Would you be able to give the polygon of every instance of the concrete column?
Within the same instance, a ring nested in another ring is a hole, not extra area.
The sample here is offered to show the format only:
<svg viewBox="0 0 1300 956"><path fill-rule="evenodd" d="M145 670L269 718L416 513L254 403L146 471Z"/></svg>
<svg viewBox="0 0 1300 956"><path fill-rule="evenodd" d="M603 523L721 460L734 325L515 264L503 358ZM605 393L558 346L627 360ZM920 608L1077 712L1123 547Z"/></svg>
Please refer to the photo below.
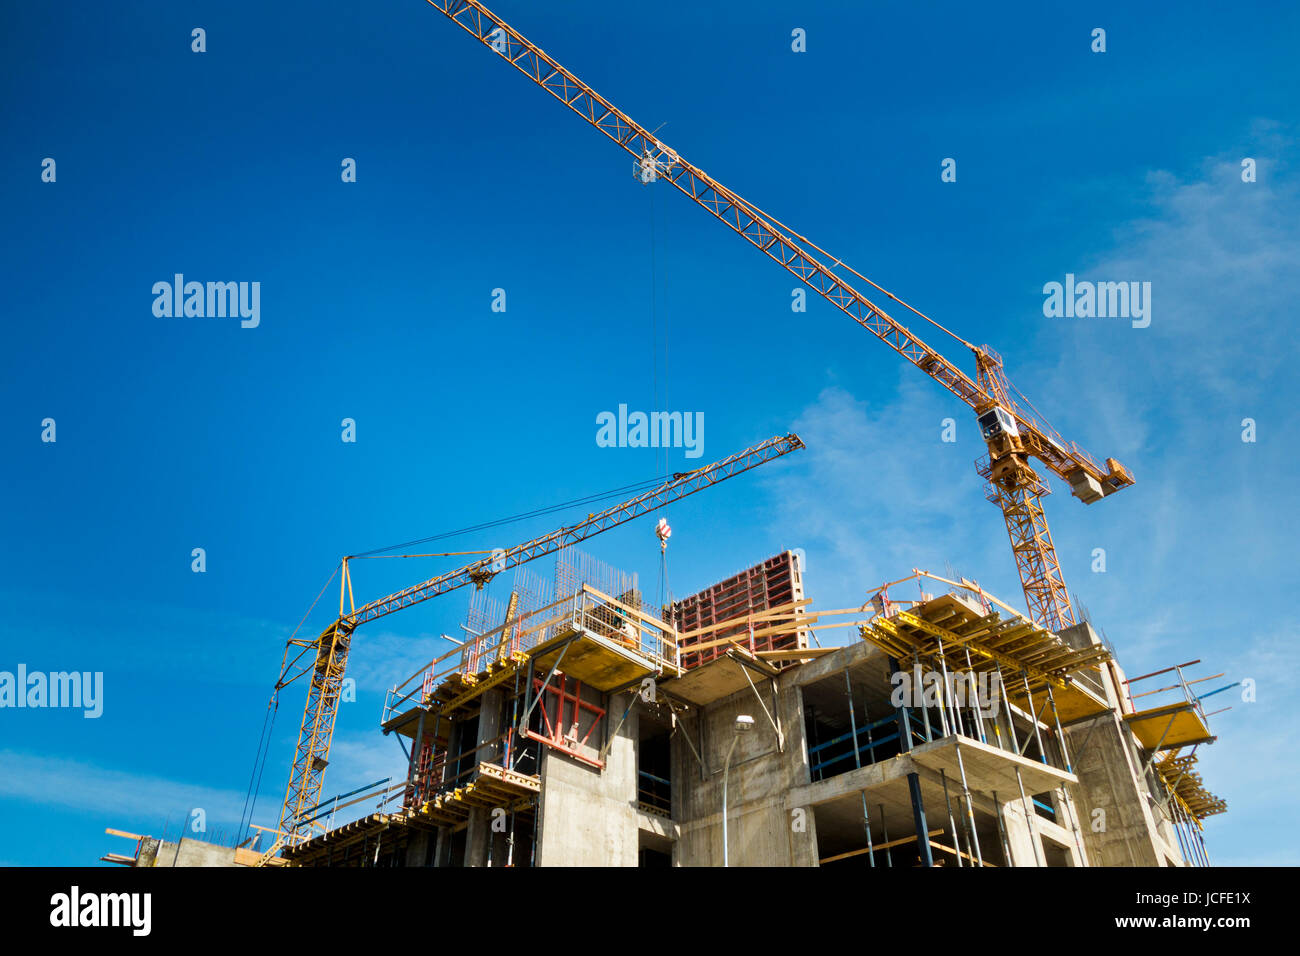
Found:
<svg viewBox="0 0 1300 956"><path fill-rule="evenodd" d="M407 845L405 856L405 866L410 867L423 867L429 864L429 858L436 841L436 835L432 832L420 830L413 833Z"/></svg>
<svg viewBox="0 0 1300 956"><path fill-rule="evenodd" d="M1008 862L1008 866L1021 867L1038 866L1040 861L1038 838L1026 816L1023 801L1017 796L1009 801L1000 801L1000 811L1007 843L1011 858Z"/></svg>
<svg viewBox="0 0 1300 956"><path fill-rule="evenodd" d="M602 770L548 747L542 747L541 771L542 783L537 855L538 866L637 866L639 842L636 807L636 736L638 723L631 715L611 741ZM609 699L606 720L623 712L629 701L628 694L618 694Z"/></svg>
<svg viewBox="0 0 1300 956"><path fill-rule="evenodd" d="M1080 780L1076 805L1087 858L1093 866L1160 866L1165 863L1162 848L1170 846L1159 833L1159 823L1148 802L1146 781L1140 778L1140 755L1124 738L1132 732L1113 714L1107 714L1065 730L1073 757L1074 771Z"/></svg>
<svg viewBox="0 0 1300 956"><path fill-rule="evenodd" d="M506 834L492 832L493 808L475 807L470 811L466 844L466 866L486 866L490 863L495 866L503 865L507 848L505 840ZM504 750L500 742L489 743L503 733L502 716L506 692L501 688L493 688L482 694L478 727L478 742L480 749L476 752L474 764L497 761Z"/></svg>

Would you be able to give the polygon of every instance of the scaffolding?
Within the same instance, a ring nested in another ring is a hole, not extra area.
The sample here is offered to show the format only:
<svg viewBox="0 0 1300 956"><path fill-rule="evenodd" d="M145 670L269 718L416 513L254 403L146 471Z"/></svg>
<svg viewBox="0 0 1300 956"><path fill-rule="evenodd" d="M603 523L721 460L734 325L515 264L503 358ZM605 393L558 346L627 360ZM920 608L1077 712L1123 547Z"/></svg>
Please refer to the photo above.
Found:
<svg viewBox="0 0 1300 956"><path fill-rule="evenodd" d="M1004 861L1009 860L998 793L1009 791L1017 799L1032 830L1044 819L1061 826L1073 842L1080 864L1086 860L1079 824L1065 784L1077 784L1062 724L1109 711L1098 668L1111 658L1107 649L1099 644L1079 648L1025 617L965 579L956 582L915 569L908 577L880 586L866 606L874 613L859 628L862 638L888 655L890 683L911 688L911 697L893 701L895 712L874 716L865 710L860 724L854 711L848 670L844 673L850 706L849 731L809 748L815 771L845 765L845 744L856 768L885 757L906 752L916 765L938 773L954 845L950 849L957 865L985 865L974 814L975 792L991 794ZM946 584L949 592L937 595L922 590L915 600L891 598L889 590L910 581ZM929 865L933 840L918 840L919 857ZM921 819L920 778L911 781L913 805ZM863 818L869 832L868 804L863 793ZM1034 855L1048 852L1034 836ZM1051 804L1038 795L1059 794ZM1025 755L1042 767L1036 771Z"/></svg>
<svg viewBox="0 0 1300 956"><path fill-rule="evenodd" d="M921 663L950 672L993 676L1004 699L1039 720L1048 710L1059 725L1103 713L1109 710L1098 667L1111 659L1109 651L1101 644L1077 648L1056 634L1031 621L968 581L951 581L919 570L909 576L878 588L871 603L876 613L861 629L861 636L897 660ZM890 600L888 590L907 581L926 579L949 585L951 591L937 597L923 593L919 600Z"/></svg>
<svg viewBox="0 0 1300 956"><path fill-rule="evenodd" d="M1166 795L1164 804L1184 857L1192 866L1210 866L1203 834L1203 821L1207 818L1227 811L1227 802L1207 790L1200 774L1193 769L1198 759L1195 746L1185 754L1177 750L1171 751L1153 765Z"/></svg>
<svg viewBox="0 0 1300 956"><path fill-rule="evenodd" d="M536 575L517 573L508 603L476 596L471 602L468 628L483 626L466 643L443 654L387 692L382 720L383 731L411 739L410 768L403 798L403 813L427 826L462 828L475 808L503 808L510 816L512 845L516 820L535 823L539 784L540 747L551 748L594 767L603 769L608 695L639 685L645 679L671 678L681 673L676 629L646 611L635 577L569 547L557 556L553 586ZM618 591L617 599L601 588Z"/></svg>

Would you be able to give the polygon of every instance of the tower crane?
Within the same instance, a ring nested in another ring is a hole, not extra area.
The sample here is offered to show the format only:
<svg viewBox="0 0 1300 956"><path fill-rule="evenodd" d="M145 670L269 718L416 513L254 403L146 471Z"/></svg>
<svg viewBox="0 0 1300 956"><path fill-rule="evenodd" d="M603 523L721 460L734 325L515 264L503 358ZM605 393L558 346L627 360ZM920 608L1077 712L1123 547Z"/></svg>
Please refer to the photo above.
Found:
<svg viewBox="0 0 1300 956"><path fill-rule="evenodd" d="M1103 465L1074 442L1067 442L1008 381L1001 357L991 347L967 342L894 296L687 161L477 0L426 0L632 156L641 181L665 181L696 203L963 401L974 411L988 453L976 462L977 472L987 481L986 498L1001 508L1031 619L1054 632L1076 621L1041 501L1051 489L1030 459L1069 483L1073 494L1088 505L1134 483L1132 473L1112 457ZM974 379L853 286L845 272L921 317L968 348L974 355Z"/></svg>
<svg viewBox="0 0 1300 956"><path fill-rule="evenodd" d="M263 857L271 858L282 844L296 845L304 839L305 821L318 806L329 754L343 679L354 632L362 625L469 584L481 588L501 572L590 537L804 447L799 437L793 433L773 438L707 466L677 474L646 492L599 512L574 525L561 528L512 548L495 550L491 556L438 575L357 607L353 602L348 558L343 558L338 617L315 639L289 640L289 645L303 649L284 667L275 687L277 691L309 673L309 688L275 843ZM309 659L291 675L304 656Z"/></svg>

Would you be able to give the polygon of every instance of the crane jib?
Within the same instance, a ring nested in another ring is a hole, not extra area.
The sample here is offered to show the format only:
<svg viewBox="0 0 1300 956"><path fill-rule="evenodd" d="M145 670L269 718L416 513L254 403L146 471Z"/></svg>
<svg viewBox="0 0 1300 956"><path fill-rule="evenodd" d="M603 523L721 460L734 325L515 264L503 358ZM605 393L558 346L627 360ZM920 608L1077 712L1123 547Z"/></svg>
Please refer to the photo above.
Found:
<svg viewBox="0 0 1300 956"><path fill-rule="evenodd" d="M344 613L341 603L339 619L325 629L315 643L315 657L294 760L280 817L280 840L293 843L302 839L302 827L318 804L330 751L335 718L353 633L360 625L470 584L481 586L496 574L600 533L804 447L799 436L793 433L773 438L707 466L676 475L652 489L591 516L575 525L564 527L520 545L495 552L492 557L437 576ZM344 558L344 586L350 588L350 578Z"/></svg>
<svg viewBox="0 0 1300 956"><path fill-rule="evenodd" d="M1065 442L1053 428L1014 400L999 357L991 349L972 345L897 298L680 157L645 129L476 0L426 0L636 159L643 182L664 179L967 404L983 423L990 412L1005 423L996 433L986 433L989 455L975 466L989 482L988 497L1002 509L1032 618L1053 629L1074 622L1057 558L1039 499L1051 490L1028 463L1030 456L1070 483L1073 494L1089 504L1133 483L1132 474L1114 459L1106 459L1105 468L1075 444ZM974 351L977 375L974 380L856 289L837 270L848 272L912 311ZM809 249L825 255L834 265L823 264Z"/></svg>

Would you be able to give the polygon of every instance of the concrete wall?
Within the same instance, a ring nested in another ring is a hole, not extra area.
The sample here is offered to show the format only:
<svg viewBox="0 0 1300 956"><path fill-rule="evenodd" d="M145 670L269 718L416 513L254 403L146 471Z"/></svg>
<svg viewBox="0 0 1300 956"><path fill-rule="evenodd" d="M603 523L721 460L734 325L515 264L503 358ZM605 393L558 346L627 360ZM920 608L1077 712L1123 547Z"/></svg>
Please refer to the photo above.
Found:
<svg viewBox="0 0 1300 956"><path fill-rule="evenodd" d="M232 847L225 847L189 838L181 838L178 852L176 843L152 839L146 841L136 865L140 867L216 867L235 866L236 849Z"/></svg>
<svg viewBox="0 0 1300 956"><path fill-rule="evenodd" d="M1139 777L1141 755L1131 742L1131 734L1115 714L1109 713L1065 730L1080 783L1076 796L1076 806L1089 860L1093 866L1151 866L1182 865L1172 831L1153 809L1148 795L1146 782Z"/></svg>
<svg viewBox="0 0 1300 956"><path fill-rule="evenodd" d="M794 817L787 806L789 790L809 781L800 689L788 680L774 695L771 682L753 675L769 712L774 711L784 735L784 752L780 748L778 736L752 689L748 688L697 712L684 723L703 759L704 771L683 740L673 741L674 812L679 834L673 863L683 866L721 866L723 862L722 825L722 790L724 761L732 740L736 740L728 778L728 819L729 863L733 866L815 866L817 857L815 820L810 812ZM735 718L743 713L754 717L754 729L738 736L734 732Z"/></svg>

